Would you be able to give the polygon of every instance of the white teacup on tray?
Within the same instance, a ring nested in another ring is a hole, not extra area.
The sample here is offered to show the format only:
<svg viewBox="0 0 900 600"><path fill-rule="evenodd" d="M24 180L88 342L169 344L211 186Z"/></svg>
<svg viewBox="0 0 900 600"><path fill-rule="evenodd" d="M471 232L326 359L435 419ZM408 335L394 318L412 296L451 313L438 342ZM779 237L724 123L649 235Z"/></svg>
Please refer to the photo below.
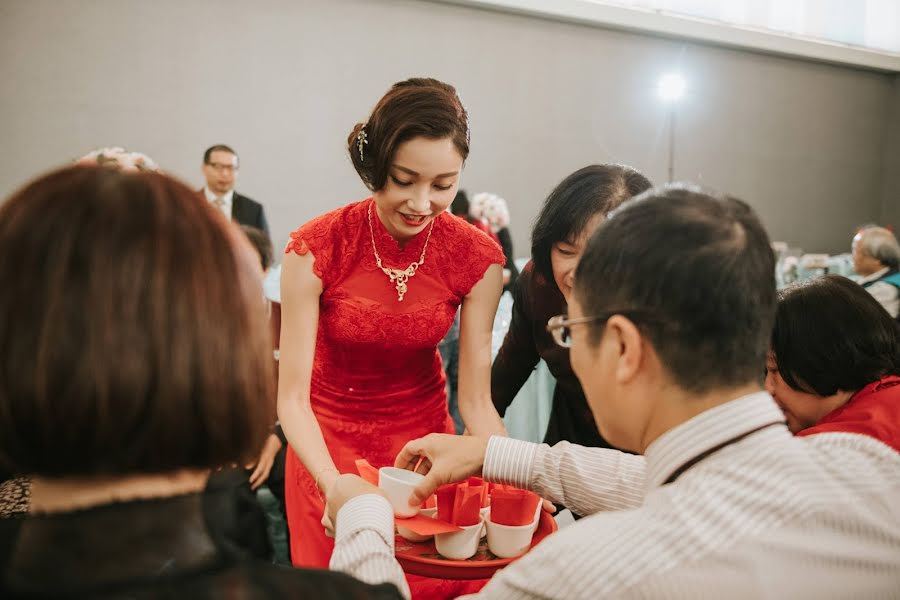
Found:
<svg viewBox="0 0 900 600"><path fill-rule="evenodd" d="M525 553L530 547L535 530L535 525L531 523L519 526L502 525L488 521L486 522L488 549L496 556L500 558L512 558Z"/></svg>
<svg viewBox="0 0 900 600"><path fill-rule="evenodd" d="M435 546L438 553L445 558L455 560L465 560L472 557L477 551L481 536L480 534L484 524L484 519L479 516L479 522L473 525L467 526L460 526L462 531L447 533L440 533L435 535Z"/></svg>
<svg viewBox="0 0 900 600"><path fill-rule="evenodd" d="M415 487L423 480L424 476L409 470L391 467L381 467L378 472L379 487L383 490L393 509L395 516L399 518L410 518L419 513L420 506L409 506L409 500Z"/></svg>

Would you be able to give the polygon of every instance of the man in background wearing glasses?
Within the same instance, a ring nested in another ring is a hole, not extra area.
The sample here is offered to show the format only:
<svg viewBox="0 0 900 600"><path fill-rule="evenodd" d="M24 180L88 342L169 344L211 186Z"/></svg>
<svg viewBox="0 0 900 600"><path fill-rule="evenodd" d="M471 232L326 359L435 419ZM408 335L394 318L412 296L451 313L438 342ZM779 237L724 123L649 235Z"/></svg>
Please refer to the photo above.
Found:
<svg viewBox="0 0 900 600"><path fill-rule="evenodd" d="M222 144L217 144L207 149L204 154L202 171L206 180L206 185L202 191L207 200L221 210L226 217L242 225L248 225L259 229L270 235L265 213L262 205L255 201L234 191L234 187L239 168L239 158L235 151L229 146Z"/></svg>
<svg viewBox="0 0 900 600"><path fill-rule="evenodd" d="M614 445L640 455L561 442L552 447L500 437L430 435L407 443L395 465L428 473L409 502L418 504L440 485L480 473L488 481L527 488L552 501L571 507L586 517L552 535L492 578L477 598L898 598L900 581L900 454L874 438L842 432L793 438L777 405L763 387L762 374L776 309L775 262L765 230L750 207L735 199L710 195L691 187L676 186L653 190L623 204L593 235L577 268L569 315L552 319L548 326L558 343L571 348L571 360L601 434ZM391 505L357 477L343 474L329 491L326 510L337 531L331 566L370 582L390 581L404 591L402 573L394 558Z"/></svg>

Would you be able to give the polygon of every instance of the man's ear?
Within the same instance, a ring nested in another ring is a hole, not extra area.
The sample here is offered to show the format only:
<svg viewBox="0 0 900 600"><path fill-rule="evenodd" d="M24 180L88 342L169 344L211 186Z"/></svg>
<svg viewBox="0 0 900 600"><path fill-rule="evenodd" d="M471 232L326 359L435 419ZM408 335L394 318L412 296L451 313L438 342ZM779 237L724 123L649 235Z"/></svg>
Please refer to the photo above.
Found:
<svg viewBox="0 0 900 600"><path fill-rule="evenodd" d="M643 338L640 331L633 322L621 315L615 315L608 320L606 327L606 332L609 342L617 346L618 360L615 372L617 383L622 384L630 383L640 371L644 358Z"/></svg>

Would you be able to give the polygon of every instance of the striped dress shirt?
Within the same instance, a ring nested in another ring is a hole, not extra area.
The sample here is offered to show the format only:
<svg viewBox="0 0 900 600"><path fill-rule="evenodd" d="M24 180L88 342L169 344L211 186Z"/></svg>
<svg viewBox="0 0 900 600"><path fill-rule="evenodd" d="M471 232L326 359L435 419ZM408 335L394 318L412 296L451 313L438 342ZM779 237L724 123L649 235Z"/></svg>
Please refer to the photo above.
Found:
<svg viewBox="0 0 900 600"><path fill-rule="evenodd" d="M650 445L642 458L605 449L585 448L562 442L552 447L498 437L489 440L483 475L489 481L518 485L589 516L551 536L513 564L497 573L476 598L817 598L900 598L900 454L876 440L858 434L830 433L795 439L782 423L783 415L768 394L758 392L715 407L666 432ZM405 591L402 572L393 558L393 537L389 522L390 508L382 497L362 496L347 504L338 516L338 535L331 566L372 582L392 581ZM670 482L683 466L734 438L740 438L703 458ZM388 518L373 519L380 509Z"/></svg>

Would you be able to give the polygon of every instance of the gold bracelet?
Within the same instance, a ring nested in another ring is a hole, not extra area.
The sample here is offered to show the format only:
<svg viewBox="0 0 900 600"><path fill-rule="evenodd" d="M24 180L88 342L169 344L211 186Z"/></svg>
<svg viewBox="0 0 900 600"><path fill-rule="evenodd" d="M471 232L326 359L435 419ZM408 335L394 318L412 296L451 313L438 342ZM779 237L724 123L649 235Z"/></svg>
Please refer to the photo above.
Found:
<svg viewBox="0 0 900 600"><path fill-rule="evenodd" d="M314 477L314 481L316 489L321 491L318 484L319 478L323 472L332 471L340 475L340 472L336 468L332 467L324 467L324 468L317 470Z"/></svg>

